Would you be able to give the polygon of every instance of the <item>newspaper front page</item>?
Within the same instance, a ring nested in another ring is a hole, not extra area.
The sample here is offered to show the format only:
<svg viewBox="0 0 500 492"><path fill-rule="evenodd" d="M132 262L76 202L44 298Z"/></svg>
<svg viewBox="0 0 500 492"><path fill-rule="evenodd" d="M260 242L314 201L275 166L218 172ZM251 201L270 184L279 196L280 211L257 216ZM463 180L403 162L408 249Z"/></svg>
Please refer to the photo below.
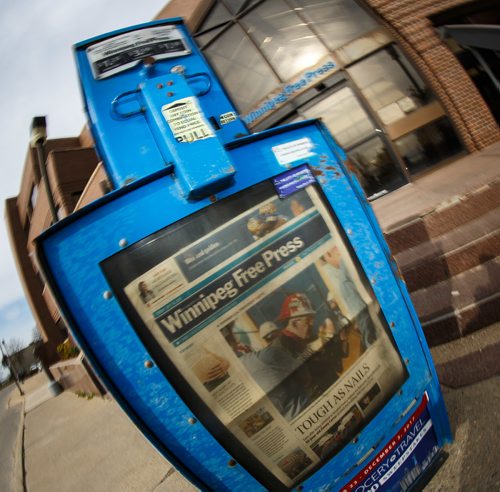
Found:
<svg viewBox="0 0 500 492"><path fill-rule="evenodd" d="M217 204L229 219L193 243L179 244L178 250L127 284L124 289L126 296L149 331L192 388L233 436L279 480L289 488L323 462L331 458L364 427L400 387L408 375L390 336L386 321L362 271L357 264L315 185L311 185L283 199L274 194L232 218L223 201Z"/></svg>

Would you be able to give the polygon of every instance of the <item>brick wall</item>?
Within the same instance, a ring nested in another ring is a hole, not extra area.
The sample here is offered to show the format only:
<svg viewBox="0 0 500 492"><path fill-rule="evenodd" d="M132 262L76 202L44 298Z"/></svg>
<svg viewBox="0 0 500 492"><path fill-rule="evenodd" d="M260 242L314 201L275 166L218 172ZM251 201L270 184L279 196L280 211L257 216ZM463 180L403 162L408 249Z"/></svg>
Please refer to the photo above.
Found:
<svg viewBox="0 0 500 492"><path fill-rule="evenodd" d="M500 140L500 132L497 124L474 84L453 54L441 40L437 31L428 17L468 2L466 0L365 0L366 4L372 8L390 31L411 60L420 71L447 111L468 150L472 153Z"/></svg>

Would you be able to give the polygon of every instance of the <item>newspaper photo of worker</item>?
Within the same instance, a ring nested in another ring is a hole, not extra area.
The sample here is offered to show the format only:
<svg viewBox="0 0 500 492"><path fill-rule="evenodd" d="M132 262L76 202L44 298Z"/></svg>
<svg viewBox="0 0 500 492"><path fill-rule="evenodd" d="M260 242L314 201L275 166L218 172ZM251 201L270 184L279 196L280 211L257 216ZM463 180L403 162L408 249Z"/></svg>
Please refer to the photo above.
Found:
<svg viewBox="0 0 500 492"><path fill-rule="evenodd" d="M320 288L315 283L325 288L315 265L312 265L237 318L232 325L240 327L233 337L245 335L247 340L253 340L245 353L241 353L242 341L234 342L226 337L240 361L251 376L262 388L285 419L290 420L297 416L306 407L322 395L341 375L344 369L343 361L349 354L347 340L350 324L346 318L340 318L344 323L334 323L332 314L328 311L327 302L321 298ZM294 291L301 285L309 285L308 294ZM257 323L268 314L274 320ZM224 332L229 328L223 327Z"/></svg>

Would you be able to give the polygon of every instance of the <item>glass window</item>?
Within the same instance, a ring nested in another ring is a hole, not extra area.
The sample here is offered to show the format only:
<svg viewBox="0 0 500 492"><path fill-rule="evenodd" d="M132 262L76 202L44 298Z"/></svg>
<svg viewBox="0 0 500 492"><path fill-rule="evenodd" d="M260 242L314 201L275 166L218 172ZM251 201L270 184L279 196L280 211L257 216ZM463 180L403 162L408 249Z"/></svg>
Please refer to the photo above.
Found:
<svg viewBox="0 0 500 492"><path fill-rule="evenodd" d="M38 185L35 183L34 183L31 190L30 198L30 202L29 204L32 211L35 208L38 195Z"/></svg>
<svg viewBox="0 0 500 492"><path fill-rule="evenodd" d="M294 0L294 4L297 5L296 9L312 25L322 38L329 49L334 50L347 43L378 27L378 23L364 10L352 0Z"/></svg>
<svg viewBox="0 0 500 492"><path fill-rule="evenodd" d="M279 85L279 81L256 48L246 36L240 26L234 25L208 47L204 52L226 87L239 111L243 112L249 109L258 101Z"/></svg>
<svg viewBox="0 0 500 492"><path fill-rule="evenodd" d="M237 14L242 10L244 10L248 8L252 5L256 3L258 0L223 0L226 6L230 9L233 14Z"/></svg>
<svg viewBox="0 0 500 492"><path fill-rule="evenodd" d="M225 29L226 25L222 25L222 26L212 29L202 34L199 34L194 36L195 40L199 47L203 49L205 46L215 38Z"/></svg>
<svg viewBox="0 0 500 492"><path fill-rule="evenodd" d="M390 124L402 118L409 113L429 102L429 94L425 89L421 79L397 48L391 46L352 66L348 71L369 102L372 107L378 114L383 123Z"/></svg>
<svg viewBox="0 0 500 492"><path fill-rule="evenodd" d="M289 9L286 3L281 0L274 0L262 4L243 17L241 21L247 32L254 40L260 49L283 80L287 80L302 70L314 65L328 53L326 49L309 28L296 13Z"/></svg>
<svg viewBox="0 0 500 492"><path fill-rule="evenodd" d="M373 199L383 195L401 186L405 181L401 173L395 165L382 139L378 137L375 137L352 149L347 153L351 164L357 176L369 199Z"/></svg>
<svg viewBox="0 0 500 492"><path fill-rule="evenodd" d="M395 141L396 146L402 157L409 171L413 174L424 170L443 160L453 156L461 152L463 148L447 118L442 118L415 131Z"/></svg>
<svg viewBox="0 0 500 492"><path fill-rule="evenodd" d="M342 147L348 148L374 132L375 127L350 88L346 87L337 91L321 101L308 110L304 111L304 115L308 118L322 118L324 122Z"/></svg>
<svg viewBox="0 0 500 492"><path fill-rule="evenodd" d="M194 35L198 46L203 47L213 39L220 33L222 32L227 23L231 21L232 17L225 7L221 4L217 3L207 16L198 31L203 34Z"/></svg>
<svg viewBox="0 0 500 492"><path fill-rule="evenodd" d="M62 220L65 216L65 214L63 210L60 206L56 206L56 213L58 220Z"/></svg>
<svg viewBox="0 0 500 492"><path fill-rule="evenodd" d="M205 19L201 27L198 31L202 32L227 22L231 20L232 16L225 7L225 6L220 3L216 3L214 8L213 8Z"/></svg>

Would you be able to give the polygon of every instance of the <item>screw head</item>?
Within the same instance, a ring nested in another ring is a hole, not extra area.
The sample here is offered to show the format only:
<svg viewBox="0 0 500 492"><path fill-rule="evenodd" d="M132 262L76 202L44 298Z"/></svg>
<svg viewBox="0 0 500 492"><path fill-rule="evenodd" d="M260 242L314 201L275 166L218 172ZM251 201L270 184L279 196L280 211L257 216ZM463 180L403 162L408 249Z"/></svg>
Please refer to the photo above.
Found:
<svg viewBox="0 0 500 492"><path fill-rule="evenodd" d="M153 363L151 360L146 360L144 363L144 367L148 369L152 368L154 364Z"/></svg>
<svg viewBox="0 0 500 492"><path fill-rule="evenodd" d="M193 417L189 417L191 418L188 418L188 423L192 425L196 423L197 421L197 419Z"/></svg>
<svg viewBox="0 0 500 492"><path fill-rule="evenodd" d="M105 290L103 294L103 298L106 300L110 300L113 296L112 292L108 290Z"/></svg>
<svg viewBox="0 0 500 492"><path fill-rule="evenodd" d="M170 71L172 73L180 75L184 75L184 74L186 70L185 66L181 65L177 65L173 67L172 67Z"/></svg>
<svg viewBox="0 0 500 492"><path fill-rule="evenodd" d="M149 67L153 66L156 61L154 57L150 56L147 56L142 60L145 67Z"/></svg>
<svg viewBox="0 0 500 492"><path fill-rule="evenodd" d="M128 245L128 243L127 239L123 238L119 240L119 246L122 248Z"/></svg>

